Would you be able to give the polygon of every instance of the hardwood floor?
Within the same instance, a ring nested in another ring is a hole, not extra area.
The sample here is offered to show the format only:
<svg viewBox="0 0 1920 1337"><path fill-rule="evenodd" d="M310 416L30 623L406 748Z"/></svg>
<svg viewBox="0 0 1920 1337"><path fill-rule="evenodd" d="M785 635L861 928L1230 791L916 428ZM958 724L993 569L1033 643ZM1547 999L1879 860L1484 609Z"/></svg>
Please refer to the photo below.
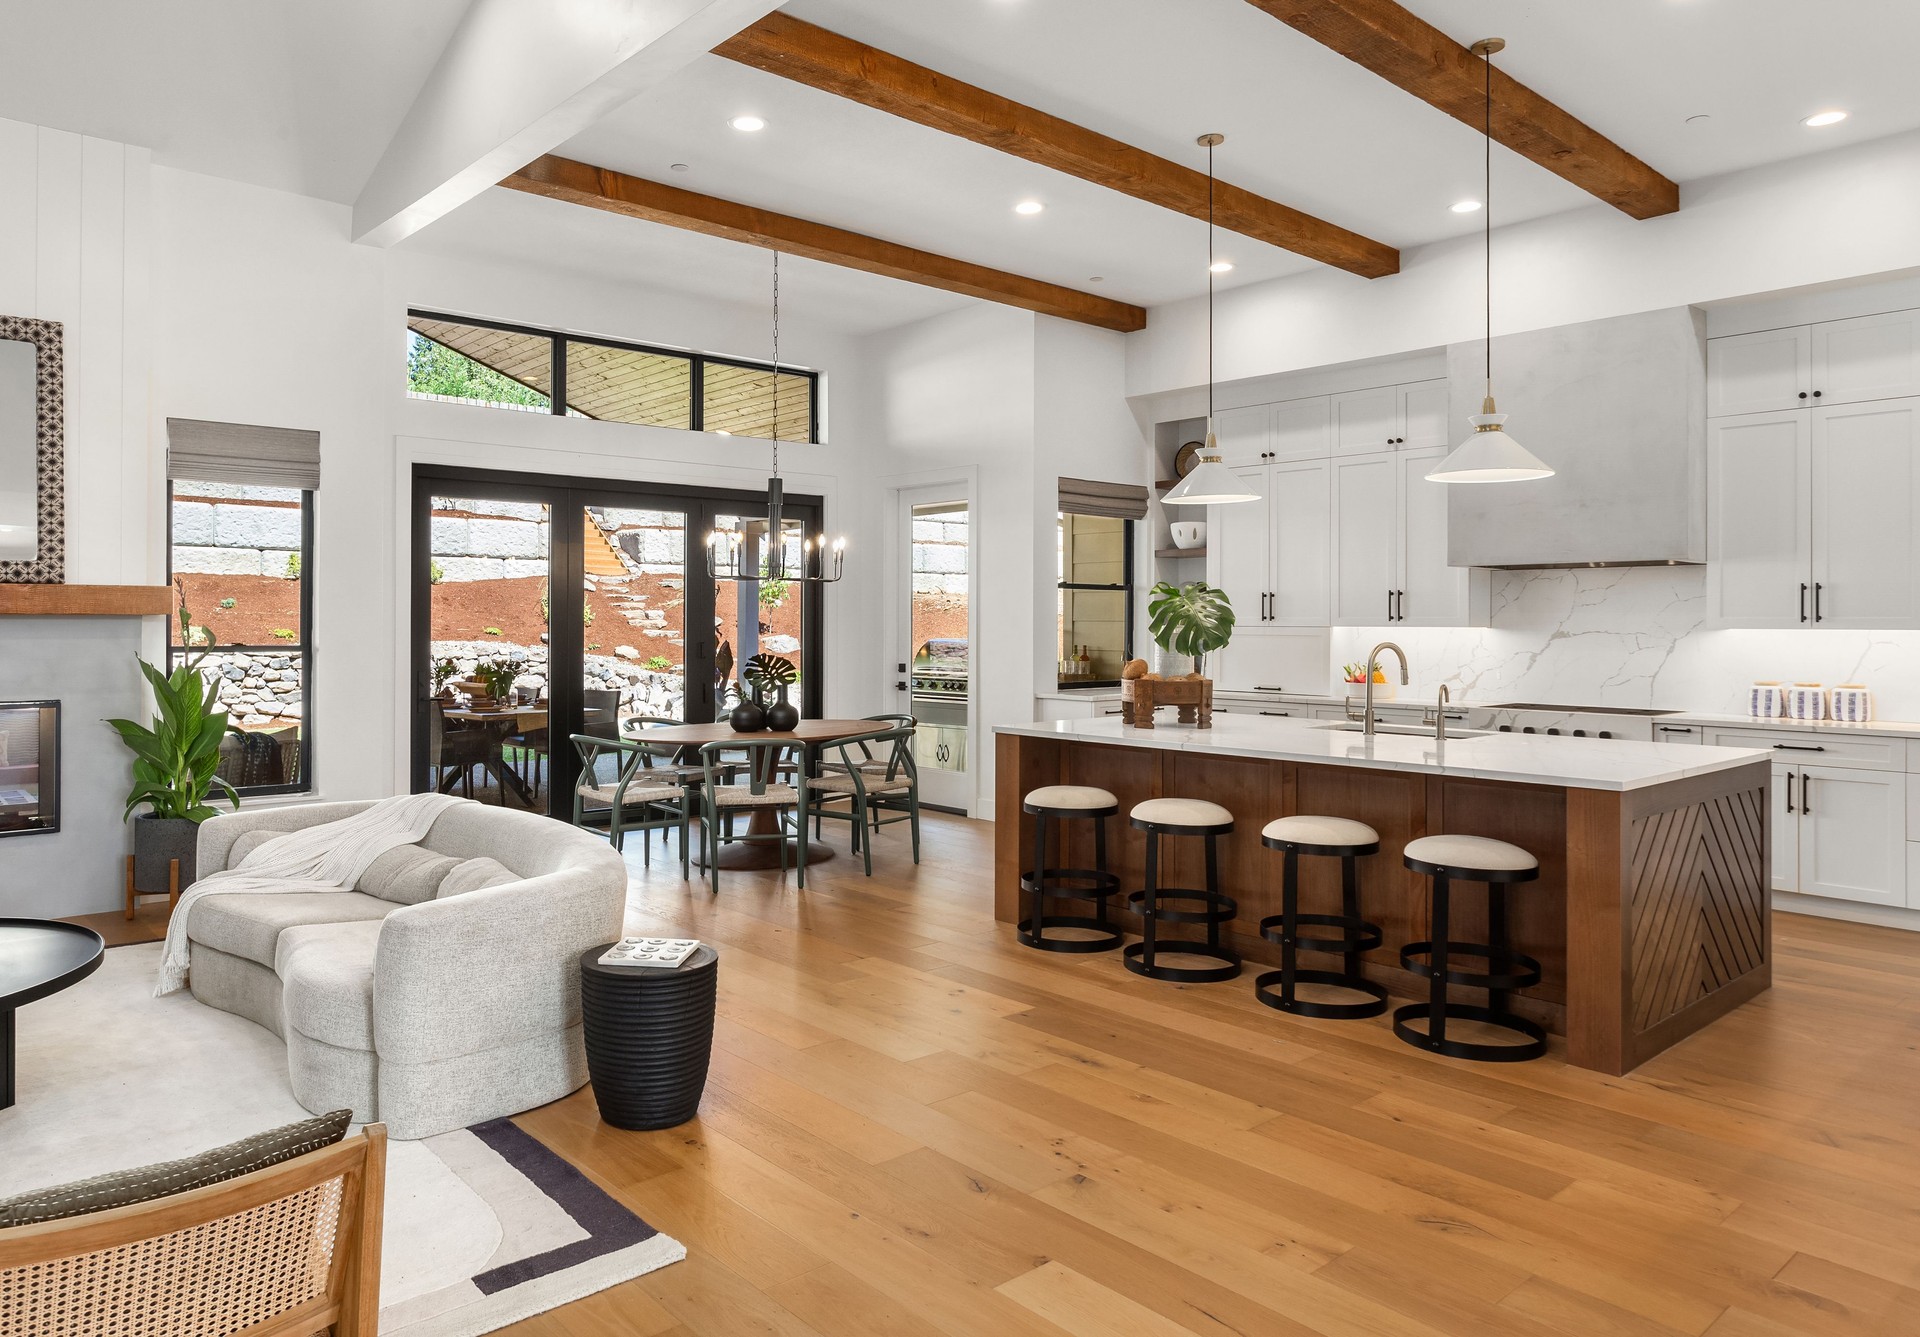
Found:
<svg viewBox="0 0 1920 1337"><path fill-rule="evenodd" d="M1501 1068L1436 1059L1393 1040L1386 1024L1286 1018L1253 1002L1250 982L1180 987L1132 977L1112 954L1072 957L1031 952L990 919L991 826L932 815L917 870L896 827L882 837L872 880L847 856L814 867L804 894L768 874L729 873L717 898L666 859L635 869L629 930L690 933L722 948L720 1018L710 1084L697 1122L658 1134L625 1133L599 1124L588 1090L517 1120L690 1250L687 1261L506 1330L529 1334L1074 1337L1700 1335L1920 1333L1920 940L1899 932L1778 915L1776 988L1624 1079L1569 1068L1557 1057Z"/></svg>

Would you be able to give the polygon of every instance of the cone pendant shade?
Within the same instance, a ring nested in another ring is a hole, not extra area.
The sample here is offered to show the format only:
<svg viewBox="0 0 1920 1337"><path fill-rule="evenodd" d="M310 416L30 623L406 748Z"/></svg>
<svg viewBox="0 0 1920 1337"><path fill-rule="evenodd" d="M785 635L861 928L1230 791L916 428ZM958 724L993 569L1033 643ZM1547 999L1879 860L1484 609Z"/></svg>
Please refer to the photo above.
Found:
<svg viewBox="0 0 1920 1337"><path fill-rule="evenodd" d="M1233 503L1260 500L1261 494L1250 489L1247 483L1221 462L1214 434L1209 429L1204 450L1194 468L1162 497L1162 504L1191 505Z"/></svg>
<svg viewBox="0 0 1920 1337"><path fill-rule="evenodd" d="M1469 417L1475 430L1425 477L1430 481L1448 483L1478 483L1524 481L1551 477L1555 472L1502 430L1507 415L1497 412L1492 397L1484 401L1482 413Z"/></svg>

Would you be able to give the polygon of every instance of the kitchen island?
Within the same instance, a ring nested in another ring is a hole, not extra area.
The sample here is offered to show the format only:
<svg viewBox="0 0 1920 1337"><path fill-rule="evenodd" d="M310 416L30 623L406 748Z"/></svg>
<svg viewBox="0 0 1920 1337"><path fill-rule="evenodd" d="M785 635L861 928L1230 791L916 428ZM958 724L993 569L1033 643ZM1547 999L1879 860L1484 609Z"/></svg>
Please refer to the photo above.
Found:
<svg viewBox="0 0 1920 1337"><path fill-rule="evenodd" d="M1033 819L1020 812L1024 793L1050 783L1099 786L1118 796L1122 816L1109 822L1109 858L1125 890L1143 882L1145 841L1124 816L1137 802L1164 795L1212 800L1234 813L1235 831L1220 842L1220 889L1239 901L1230 941L1250 961L1277 961L1278 948L1258 936L1258 922L1280 911L1281 857L1260 845L1260 830L1275 817L1305 813L1361 819L1380 832L1381 852L1358 860L1362 914L1383 929L1384 941L1364 962L1365 973L1406 997L1423 995L1427 983L1400 968L1399 948L1428 936L1428 880L1403 867L1399 850L1428 833L1480 835L1512 842L1539 858L1541 877L1508 893L1511 945L1541 961L1543 981L1512 1000L1513 1007L1564 1038L1569 1063L1621 1075L1769 987L1772 976L1768 879L1770 754L1754 749L1492 733L1436 741L1430 733L1357 733L1330 723L1222 715L1209 730L1166 724L1140 731L1109 717L997 728L995 918L1017 921L1022 860L1032 848ZM1309 914L1339 909L1338 860L1302 860L1300 909ZM1455 884L1454 933L1468 940L1484 925L1484 887ZM1199 841L1171 841L1164 855L1169 884L1200 886ZM1091 867L1092 823L1072 822L1063 865Z"/></svg>

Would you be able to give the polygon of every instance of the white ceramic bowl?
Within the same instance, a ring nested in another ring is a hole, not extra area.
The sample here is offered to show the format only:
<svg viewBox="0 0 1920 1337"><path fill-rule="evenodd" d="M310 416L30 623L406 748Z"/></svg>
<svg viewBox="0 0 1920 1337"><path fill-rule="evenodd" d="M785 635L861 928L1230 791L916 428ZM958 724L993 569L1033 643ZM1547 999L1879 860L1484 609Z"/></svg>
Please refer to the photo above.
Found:
<svg viewBox="0 0 1920 1337"><path fill-rule="evenodd" d="M1172 539L1175 546L1184 549L1192 549L1204 546L1206 540L1207 526L1204 522L1177 522L1170 526Z"/></svg>

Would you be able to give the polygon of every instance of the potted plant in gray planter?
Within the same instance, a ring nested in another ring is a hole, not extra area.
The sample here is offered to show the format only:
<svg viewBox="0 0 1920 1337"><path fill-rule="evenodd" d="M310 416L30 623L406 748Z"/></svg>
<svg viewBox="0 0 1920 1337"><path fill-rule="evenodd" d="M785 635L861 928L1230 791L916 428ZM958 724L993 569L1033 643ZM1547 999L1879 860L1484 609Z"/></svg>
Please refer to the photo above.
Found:
<svg viewBox="0 0 1920 1337"><path fill-rule="evenodd" d="M216 772L229 717L199 669L213 643L210 635L193 624L182 593L179 616L186 655L170 674L164 674L141 658L136 661L154 693L156 709L150 728L125 719L107 720L134 754L133 780L122 819L130 818L143 803L149 809L135 820L134 888L157 893L169 891L169 863L179 861L179 887L185 889L196 877L195 854L199 823L216 814L206 798L218 788L238 810L239 796Z"/></svg>

